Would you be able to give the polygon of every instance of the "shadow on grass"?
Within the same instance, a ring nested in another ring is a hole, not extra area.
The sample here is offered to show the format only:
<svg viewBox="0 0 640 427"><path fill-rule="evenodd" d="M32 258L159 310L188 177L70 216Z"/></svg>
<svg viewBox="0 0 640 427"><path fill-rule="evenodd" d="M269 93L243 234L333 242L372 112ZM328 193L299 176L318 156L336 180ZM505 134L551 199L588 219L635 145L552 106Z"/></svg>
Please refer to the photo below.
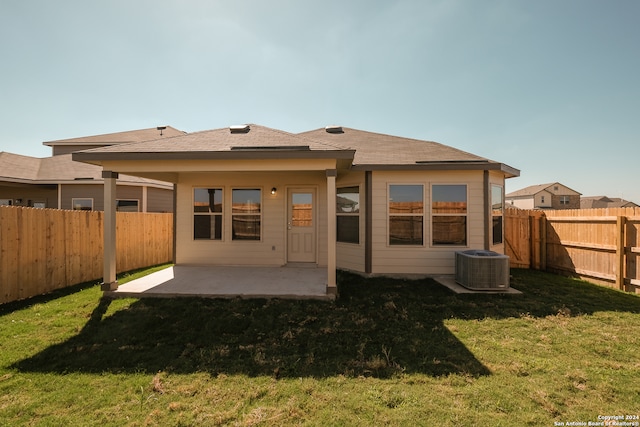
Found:
<svg viewBox="0 0 640 427"><path fill-rule="evenodd" d="M35 296L20 300L0 304L0 317L16 311L25 309L38 304L45 304L60 298L71 295L98 285L101 283L101 279L94 280L85 282L58 289L45 294ZM166 263L152 266L136 269L118 274L118 279L122 284L124 279L127 281L160 269L165 268L172 264Z"/></svg>
<svg viewBox="0 0 640 427"><path fill-rule="evenodd" d="M272 375L276 377L321 377L337 375L387 377L403 372L440 376L453 373L474 376L490 375L489 371L443 324L449 318L475 319L517 317L525 314L533 316L589 314L598 311L620 310L640 313L640 298L563 277L528 271L515 271L512 284L525 295L455 295L430 280L408 281L383 278L369 279L341 272L339 276L340 298L335 302L277 300L223 300L190 298L138 300L126 308L104 318L111 301L102 299L83 329L76 336L15 364L20 371L65 373L70 372L101 373L140 372L155 373L159 371L178 373L206 372L212 374Z"/></svg>

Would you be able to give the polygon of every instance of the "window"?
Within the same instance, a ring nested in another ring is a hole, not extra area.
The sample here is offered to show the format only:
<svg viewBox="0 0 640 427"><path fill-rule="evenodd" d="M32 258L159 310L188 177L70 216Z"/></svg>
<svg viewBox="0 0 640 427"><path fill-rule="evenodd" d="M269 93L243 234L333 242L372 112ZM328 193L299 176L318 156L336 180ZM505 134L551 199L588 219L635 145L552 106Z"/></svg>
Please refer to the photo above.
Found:
<svg viewBox="0 0 640 427"><path fill-rule="evenodd" d="M193 202L194 228L194 240L222 240L222 235L223 196L223 190L220 188L195 188Z"/></svg>
<svg viewBox="0 0 640 427"><path fill-rule="evenodd" d="M11 199L0 199L0 206L9 206L13 205L13 200Z"/></svg>
<svg viewBox="0 0 640 427"><path fill-rule="evenodd" d="M73 198L72 201L72 209L75 210L89 210L87 211L93 210L93 199L88 198L88 199L77 198Z"/></svg>
<svg viewBox="0 0 640 427"><path fill-rule="evenodd" d="M127 200L117 199L116 202L116 211L121 212L137 212L139 211L138 206L138 200Z"/></svg>
<svg viewBox="0 0 640 427"><path fill-rule="evenodd" d="M492 216L492 238L493 244L499 244L503 243L503 194L502 187L496 185L492 185L491 192Z"/></svg>
<svg viewBox="0 0 640 427"><path fill-rule="evenodd" d="M238 240L259 241L261 234L261 189L232 189L232 240Z"/></svg>
<svg viewBox="0 0 640 427"><path fill-rule="evenodd" d="M337 240L338 242L359 244L359 186L345 187L337 189L336 205L337 209Z"/></svg>
<svg viewBox="0 0 640 427"><path fill-rule="evenodd" d="M541 203L545 203L545 197L543 194L541 197Z"/></svg>
<svg viewBox="0 0 640 427"><path fill-rule="evenodd" d="M432 185L432 245L450 245L465 246L467 243L467 186L463 184L458 184L454 185Z"/></svg>
<svg viewBox="0 0 640 427"><path fill-rule="evenodd" d="M423 185L389 185L389 192L388 212L389 216L389 245L423 245L424 194Z"/></svg>
<svg viewBox="0 0 640 427"><path fill-rule="evenodd" d="M566 195L562 196L560 196L560 204L563 205L569 205L570 201L570 196Z"/></svg>

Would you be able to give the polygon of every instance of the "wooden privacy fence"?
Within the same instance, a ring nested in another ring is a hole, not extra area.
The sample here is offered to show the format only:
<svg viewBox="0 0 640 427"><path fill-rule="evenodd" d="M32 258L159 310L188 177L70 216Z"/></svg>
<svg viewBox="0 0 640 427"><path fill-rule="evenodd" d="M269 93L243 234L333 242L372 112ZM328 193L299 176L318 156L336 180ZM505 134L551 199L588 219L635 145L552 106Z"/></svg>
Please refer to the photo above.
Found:
<svg viewBox="0 0 640 427"><path fill-rule="evenodd" d="M640 292L640 267L638 260L640 253L640 208L635 208L536 211L511 209L505 211L505 253L510 256L512 267L538 269L570 274L586 278L591 281L633 292Z"/></svg>
<svg viewBox="0 0 640 427"><path fill-rule="evenodd" d="M103 212L42 209L0 206L0 303L8 302L31 297L76 284L99 279L103 273ZM152 213L119 213L117 215L117 270L122 272L171 261L173 257L173 215Z"/></svg>

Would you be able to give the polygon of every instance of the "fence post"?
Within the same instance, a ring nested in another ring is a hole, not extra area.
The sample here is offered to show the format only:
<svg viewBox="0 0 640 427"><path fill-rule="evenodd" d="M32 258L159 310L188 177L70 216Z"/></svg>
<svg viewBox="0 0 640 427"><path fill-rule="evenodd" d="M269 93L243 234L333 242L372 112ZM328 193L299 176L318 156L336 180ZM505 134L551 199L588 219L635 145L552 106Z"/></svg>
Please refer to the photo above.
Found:
<svg viewBox="0 0 640 427"><path fill-rule="evenodd" d="M542 214L539 218L540 224L540 263L541 263L540 267L542 271L547 271L547 222L546 215Z"/></svg>
<svg viewBox="0 0 640 427"><path fill-rule="evenodd" d="M625 271L626 267L625 258L625 226L627 218L624 216L618 216L616 224L617 224L617 230L616 234L617 236L616 257L617 261L616 284L619 290L624 290L625 286Z"/></svg>

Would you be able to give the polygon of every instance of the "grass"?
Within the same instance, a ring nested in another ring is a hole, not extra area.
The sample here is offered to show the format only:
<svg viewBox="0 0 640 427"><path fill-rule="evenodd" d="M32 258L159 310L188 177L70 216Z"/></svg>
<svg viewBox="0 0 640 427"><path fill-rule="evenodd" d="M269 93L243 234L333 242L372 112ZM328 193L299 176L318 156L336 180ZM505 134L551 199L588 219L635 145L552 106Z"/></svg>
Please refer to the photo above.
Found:
<svg viewBox="0 0 640 427"><path fill-rule="evenodd" d="M577 280L533 271L513 270L512 285L524 295L455 295L430 280L407 281L382 278L366 279L345 273L339 273L340 298L335 302L277 300L138 299L104 300L96 284L80 286L60 293L0 307L0 425L58 426L237 425L552 425L556 423L597 421L599 415L640 415L640 297L608 289ZM121 281L149 272L144 270Z"/></svg>

